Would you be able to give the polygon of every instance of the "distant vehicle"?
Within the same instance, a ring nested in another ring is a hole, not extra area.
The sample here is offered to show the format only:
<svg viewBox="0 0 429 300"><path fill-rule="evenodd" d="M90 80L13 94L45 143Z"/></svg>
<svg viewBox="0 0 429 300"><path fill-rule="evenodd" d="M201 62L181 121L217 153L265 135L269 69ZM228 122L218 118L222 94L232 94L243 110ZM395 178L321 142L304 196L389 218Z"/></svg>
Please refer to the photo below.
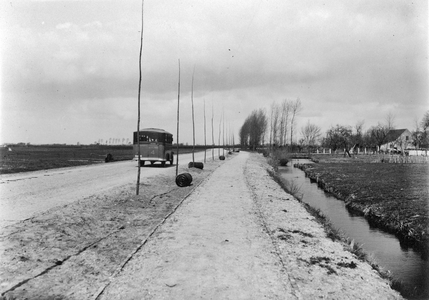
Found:
<svg viewBox="0 0 429 300"><path fill-rule="evenodd" d="M173 164L174 152L172 151L173 135L165 130L156 128L146 128L139 131L140 136L139 140L140 146L140 159L138 156L138 147L137 132L134 132L133 140L134 160L137 160L142 167L148 160L152 165L156 162L161 162L163 167L168 160L171 166Z"/></svg>

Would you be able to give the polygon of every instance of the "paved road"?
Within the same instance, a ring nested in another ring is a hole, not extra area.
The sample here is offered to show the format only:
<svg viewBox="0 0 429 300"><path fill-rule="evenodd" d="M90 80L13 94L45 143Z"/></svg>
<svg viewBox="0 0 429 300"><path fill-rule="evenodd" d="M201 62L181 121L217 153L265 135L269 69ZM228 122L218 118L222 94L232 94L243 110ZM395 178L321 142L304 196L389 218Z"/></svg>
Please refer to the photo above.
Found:
<svg viewBox="0 0 429 300"><path fill-rule="evenodd" d="M65 168L13 174L0 175L0 226L4 226L19 221L29 218L34 215L45 211L54 207L63 205L95 195L106 193L124 185L131 184L135 184L137 177L137 163L134 161L125 161L105 164L101 164L78 167ZM141 179L163 173L168 171L170 167L162 168L159 164L155 164L154 167L146 166L141 169ZM192 160L192 154L185 154L179 156L179 165L185 165ZM204 152L195 153L195 161L202 161L204 156ZM212 154L207 152L207 158Z"/></svg>

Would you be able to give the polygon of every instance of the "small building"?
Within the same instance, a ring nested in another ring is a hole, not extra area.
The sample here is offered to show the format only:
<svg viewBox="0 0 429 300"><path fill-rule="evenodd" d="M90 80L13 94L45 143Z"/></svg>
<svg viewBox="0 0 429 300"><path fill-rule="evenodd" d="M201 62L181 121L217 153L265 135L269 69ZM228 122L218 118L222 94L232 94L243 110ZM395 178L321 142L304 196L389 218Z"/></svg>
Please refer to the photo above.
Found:
<svg viewBox="0 0 429 300"><path fill-rule="evenodd" d="M380 146L380 151L391 153L404 153L405 148L406 149L413 148L412 140L412 136L411 132L407 129L392 129L387 133L386 138L386 143Z"/></svg>

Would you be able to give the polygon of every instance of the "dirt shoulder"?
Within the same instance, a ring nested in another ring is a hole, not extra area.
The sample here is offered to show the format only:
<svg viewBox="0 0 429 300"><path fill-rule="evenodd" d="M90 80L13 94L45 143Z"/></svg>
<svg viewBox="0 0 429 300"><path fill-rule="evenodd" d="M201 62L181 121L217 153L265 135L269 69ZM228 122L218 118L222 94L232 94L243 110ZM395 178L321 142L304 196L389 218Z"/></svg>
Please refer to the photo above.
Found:
<svg viewBox="0 0 429 300"><path fill-rule="evenodd" d="M162 176L147 179L143 184L146 192L141 196L133 196L133 186L125 186L114 195L85 199L6 228L1 235L0 287L2 299L258 299L401 299L398 293L390 288L368 264L360 261L338 243L327 238L323 229L295 199L283 191L267 172L268 165L262 156L243 152L229 156L226 161L206 164L203 171L193 169L194 187L177 188L170 177Z"/></svg>

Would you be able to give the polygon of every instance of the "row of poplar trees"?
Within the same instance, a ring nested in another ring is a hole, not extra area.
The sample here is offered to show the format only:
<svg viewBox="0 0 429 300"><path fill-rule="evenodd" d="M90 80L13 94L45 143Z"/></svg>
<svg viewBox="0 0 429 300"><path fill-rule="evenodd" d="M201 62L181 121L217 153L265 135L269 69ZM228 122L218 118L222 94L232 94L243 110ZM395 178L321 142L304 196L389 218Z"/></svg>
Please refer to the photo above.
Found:
<svg viewBox="0 0 429 300"><path fill-rule="evenodd" d="M296 115L300 112L302 107L300 99L299 98L294 101L286 99L280 104L273 102L271 106L270 118L267 117L265 110L261 109L254 110L246 119L239 132L241 147L248 148L254 150L258 147L264 145L267 141L270 145L279 146L284 146L288 144L293 145L293 139L295 120Z"/></svg>

